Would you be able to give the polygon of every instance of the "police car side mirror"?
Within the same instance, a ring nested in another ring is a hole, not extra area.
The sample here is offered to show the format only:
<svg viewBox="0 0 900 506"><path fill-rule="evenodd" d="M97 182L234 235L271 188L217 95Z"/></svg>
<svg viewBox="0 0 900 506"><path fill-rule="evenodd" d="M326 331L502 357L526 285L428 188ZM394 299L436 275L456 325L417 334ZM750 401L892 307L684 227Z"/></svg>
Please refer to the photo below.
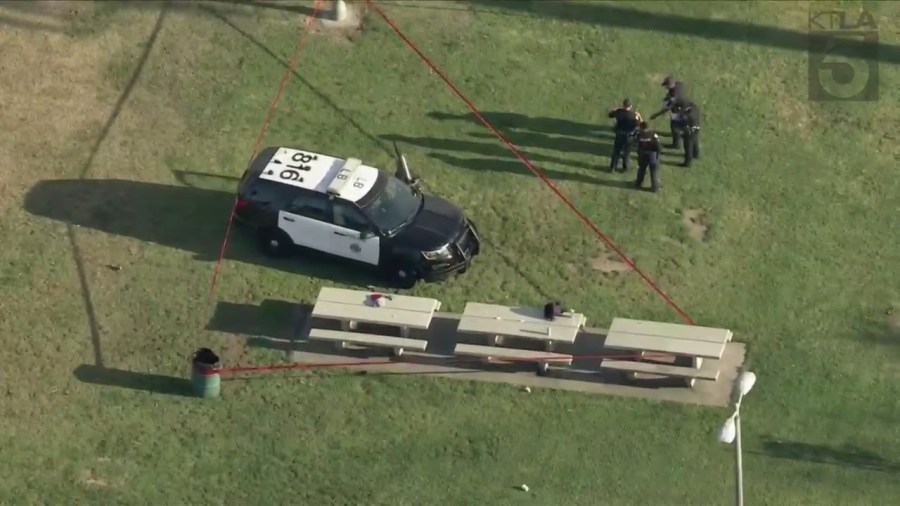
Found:
<svg viewBox="0 0 900 506"><path fill-rule="evenodd" d="M370 230L363 230L359 232L359 238L362 240L366 240L371 238L375 236L374 232Z"/></svg>

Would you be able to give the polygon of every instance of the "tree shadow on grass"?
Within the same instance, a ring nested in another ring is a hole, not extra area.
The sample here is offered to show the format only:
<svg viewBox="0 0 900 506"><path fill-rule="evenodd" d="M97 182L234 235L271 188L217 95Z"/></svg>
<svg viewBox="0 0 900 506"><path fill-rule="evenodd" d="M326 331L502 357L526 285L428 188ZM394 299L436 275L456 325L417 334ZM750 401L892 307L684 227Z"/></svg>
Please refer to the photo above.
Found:
<svg viewBox="0 0 900 506"><path fill-rule="evenodd" d="M211 262L217 260L234 197L232 193L208 189L115 179L87 180L42 180L27 193L24 207L29 213L74 225L191 252L197 260ZM278 269L285 272L357 286L375 285L381 281L373 269L337 261L305 250L299 258L271 260L260 253L253 235L240 230L234 230L225 258L245 263Z"/></svg>
<svg viewBox="0 0 900 506"><path fill-rule="evenodd" d="M499 143L477 142L462 140L419 137L411 137L396 135L384 135L383 139L394 142L409 144L436 150L470 154L478 154L493 158L465 158L449 154L431 152L429 157L463 169L488 172L505 172L513 174L531 175L530 169L505 146ZM612 187L622 187L619 183L572 171L565 171L545 168L545 164L564 165L594 171L605 170L609 162L608 155L612 148L608 143L590 144L595 147L598 157L596 165L537 154L524 154L528 159L533 162L541 172L551 180L566 180Z"/></svg>
<svg viewBox="0 0 900 506"><path fill-rule="evenodd" d="M502 132L528 132L547 135L556 135L572 137L588 137L611 136L612 133L607 125L601 125L579 122L566 119L545 117L533 117L511 112L481 112L482 116ZM477 116L471 113L455 114L438 111L428 112L428 117L443 121L451 120L468 122L483 126L483 124Z"/></svg>
<svg viewBox="0 0 900 506"><path fill-rule="evenodd" d="M600 142L592 140L533 132L513 132L508 135L509 140L518 147L541 149L559 151L563 153L578 153L603 156L607 154L612 147L611 143L607 140ZM475 132L468 135L474 138L483 139L489 142L497 139L493 133L487 132Z"/></svg>
<svg viewBox="0 0 900 506"><path fill-rule="evenodd" d="M805 52L809 51L811 38L809 31L795 31L782 28L735 21L693 17L628 8L612 3L557 1L487 0L472 0L476 6L482 5L497 9L529 13L542 17L614 27L693 36L706 39L772 47ZM894 64L900 63L900 46L880 44L876 41L856 40L847 38L828 52L833 56L877 61ZM854 23L857 19L851 14L850 18Z"/></svg>
<svg viewBox="0 0 900 506"><path fill-rule="evenodd" d="M92 167L95 159L117 119L123 109L140 77L151 52L155 45L167 13L167 5L163 5L160 9L155 24L143 46L143 50L131 75L122 92L117 99L101 131L79 171L79 178L75 184L82 183ZM95 365L101 367L105 364L101 341L100 327L97 319L91 291L86 272L83 255L72 222L67 222L66 233L78 277L82 300L85 308L89 331L91 336ZM47 204L54 205L53 201Z"/></svg>
<svg viewBox="0 0 900 506"><path fill-rule="evenodd" d="M531 175L530 171L522 162L517 159L463 158L450 155L431 153L429 157L450 165L470 170L489 172L503 172L524 175ZM549 180L565 180L620 189L633 189L633 180L616 180L569 172L548 169L537 167ZM604 160L604 165L595 167L596 172L607 171L606 165L609 160Z"/></svg>
<svg viewBox="0 0 900 506"><path fill-rule="evenodd" d="M885 320L879 321L872 321L866 324L862 332L857 337L865 342L885 346L896 347L897 351L900 351L900 314L891 309L885 312Z"/></svg>
<svg viewBox="0 0 900 506"><path fill-rule="evenodd" d="M771 457L792 460L835 465L873 471L895 473L900 472L900 462L888 460L871 451L853 446L834 448L828 446L768 439L762 442L762 452L753 452Z"/></svg>
<svg viewBox="0 0 900 506"><path fill-rule="evenodd" d="M162 394L188 397L192 395L190 381L184 378L114 369L98 366L85 364L77 367L74 372L74 376L81 382L97 385L116 387Z"/></svg>
<svg viewBox="0 0 900 506"><path fill-rule="evenodd" d="M507 158L515 156L510 149L499 141L493 142L481 142L444 138L418 137L411 137L399 135L382 135L382 139L400 144L407 144L435 150L502 158ZM545 163L583 168L591 168L588 164L556 157L529 153L525 153L526 157L533 162L540 164ZM604 153L611 149L611 144L597 143L595 148L597 153Z"/></svg>
<svg viewBox="0 0 900 506"><path fill-rule="evenodd" d="M544 168L544 164L564 165L592 171L602 170L606 173L612 148L612 132L609 126L599 126L562 119L539 117L534 118L515 113L489 112L483 115L502 132L504 136L519 149L526 148L592 155L597 157L597 163L576 162L557 157L531 153L523 153L550 180L566 180L617 188L632 188L631 181L617 181L579 173ZM430 153L429 157L451 165L469 170L496 171L528 175L531 171L514 153L490 132L472 132L468 136L485 141L477 142L466 140L404 137L395 135L382 136L387 140L406 143L441 151L483 155L497 158L466 158L444 153ZM453 114L438 112L430 112L429 117L440 120L457 120L480 123L474 114Z"/></svg>
<svg viewBox="0 0 900 506"><path fill-rule="evenodd" d="M194 187L198 187L197 182L202 181L206 183L218 181L212 184L222 184L226 185L230 188L236 188L241 178L235 176L198 171L182 170L172 170L173 175L178 182L185 186Z"/></svg>

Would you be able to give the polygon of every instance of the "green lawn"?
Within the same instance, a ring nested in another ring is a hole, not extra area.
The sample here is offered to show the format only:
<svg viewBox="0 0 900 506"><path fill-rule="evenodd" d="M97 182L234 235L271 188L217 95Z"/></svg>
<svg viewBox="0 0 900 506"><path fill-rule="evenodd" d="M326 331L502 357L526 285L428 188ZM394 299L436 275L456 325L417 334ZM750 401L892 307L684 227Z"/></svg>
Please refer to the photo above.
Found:
<svg viewBox="0 0 900 506"><path fill-rule="evenodd" d="M173 394L188 371L187 357L199 345L214 347L229 366L285 362L284 353L247 345L248 334L283 336L291 330L290 302L311 301L319 287L368 284L368 277L326 262L299 259L275 264L261 257L247 238L234 235L211 306L205 301L235 186L295 44L309 2L171 4L162 17L158 2L55 5L0 4L0 58L5 104L0 111L0 282L1 412L0 504L596 505L718 505L732 501L732 452L714 437L727 411L553 391L521 392L512 387L427 378L344 374L268 375L223 383L221 399L205 401ZM749 349L749 364L760 379L743 406L745 493L748 504L889 505L900 495L900 364L900 185L896 176L900 119L898 3L863 2L881 27L880 99L872 103L812 103L807 100L807 2L433 2L386 2L381 6L502 130L701 325L730 328ZM391 167L390 141L398 141L430 190L464 205L485 236L485 249L470 272L448 283L419 286L414 293L440 298L448 311L460 311L466 301L539 304L554 296L586 313L592 325L605 326L616 316L679 322L678 316L632 273L605 274L591 265L609 254L583 224L487 131L381 20L370 14L362 32L311 34L264 144L287 144ZM661 196L621 188L628 176L605 173L609 138L592 132L610 106L628 95L646 116L660 103L659 80L671 72L685 79L705 112L701 162L688 170L665 165ZM701 241L692 237L682 215L700 210L709 226Z"/></svg>

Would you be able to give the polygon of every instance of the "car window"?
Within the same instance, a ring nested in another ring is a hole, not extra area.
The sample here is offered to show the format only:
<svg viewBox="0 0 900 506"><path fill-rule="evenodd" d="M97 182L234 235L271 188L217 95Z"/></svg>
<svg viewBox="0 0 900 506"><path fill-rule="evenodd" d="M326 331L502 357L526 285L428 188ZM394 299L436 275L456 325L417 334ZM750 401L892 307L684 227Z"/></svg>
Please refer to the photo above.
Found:
<svg viewBox="0 0 900 506"><path fill-rule="evenodd" d="M286 185L272 183L262 180L257 180L252 185L244 196L261 205L279 208L286 206L291 200L295 193Z"/></svg>
<svg viewBox="0 0 900 506"><path fill-rule="evenodd" d="M297 195L287 207L286 211L294 214L321 221L330 221L328 209L328 203L325 197L321 195L303 192Z"/></svg>
<svg viewBox="0 0 900 506"><path fill-rule="evenodd" d="M413 220L418 212L423 198L406 184L394 177L388 175L385 179L385 184L375 198L363 205L363 211L374 224L384 233L389 233L398 229Z"/></svg>
<svg viewBox="0 0 900 506"><path fill-rule="evenodd" d="M373 228L362 214L360 210L353 205L347 202L339 200L333 201L334 220L334 224L338 226L358 231L369 230Z"/></svg>

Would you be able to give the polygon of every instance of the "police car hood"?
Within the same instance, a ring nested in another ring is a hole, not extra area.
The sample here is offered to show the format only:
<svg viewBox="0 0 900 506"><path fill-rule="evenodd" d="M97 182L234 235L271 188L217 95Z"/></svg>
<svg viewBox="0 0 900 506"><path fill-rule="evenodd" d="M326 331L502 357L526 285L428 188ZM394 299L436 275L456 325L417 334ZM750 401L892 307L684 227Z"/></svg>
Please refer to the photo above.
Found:
<svg viewBox="0 0 900 506"><path fill-rule="evenodd" d="M463 210L446 200L432 195L423 195L423 203L419 212L413 221L402 229L393 239L398 245L428 251L436 250L454 240L459 233L465 222L465 216Z"/></svg>

